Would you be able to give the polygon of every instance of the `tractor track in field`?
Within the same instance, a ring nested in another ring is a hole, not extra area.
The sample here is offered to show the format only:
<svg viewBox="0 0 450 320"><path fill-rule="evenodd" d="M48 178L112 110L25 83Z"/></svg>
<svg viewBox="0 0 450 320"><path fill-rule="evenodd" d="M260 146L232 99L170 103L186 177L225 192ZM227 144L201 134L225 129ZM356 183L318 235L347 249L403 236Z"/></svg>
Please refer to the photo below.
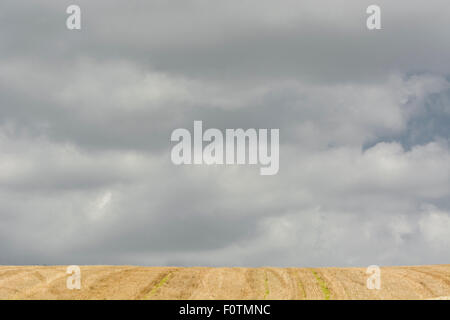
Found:
<svg viewBox="0 0 450 320"><path fill-rule="evenodd" d="M412 269L415 271L419 273L421 273L429 276L433 278L434 278L439 281L442 281L448 285L450 285L450 277L446 277L440 274L438 274L427 271Z"/></svg>
<svg viewBox="0 0 450 320"><path fill-rule="evenodd" d="M141 290L141 294L140 299L146 300L150 298L155 294L157 293L158 289L168 282L171 276L175 271L170 271L166 273L163 273L156 281L152 281L144 290Z"/></svg>
<svg viewBox="0 0 450 320"><path fill-rule="evenodd" d="M315 277L320 288L322 290L323 296L325 300L329 300L331 295L331 293L326 281L323 279L323 275L322 275L316 270L312 269L311 271Z"/></svg>

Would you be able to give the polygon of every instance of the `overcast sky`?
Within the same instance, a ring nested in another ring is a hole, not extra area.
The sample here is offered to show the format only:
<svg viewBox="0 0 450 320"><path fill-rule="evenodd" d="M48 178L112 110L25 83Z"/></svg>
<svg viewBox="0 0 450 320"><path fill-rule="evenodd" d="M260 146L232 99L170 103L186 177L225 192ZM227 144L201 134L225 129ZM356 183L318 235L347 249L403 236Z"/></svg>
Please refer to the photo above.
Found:
<svg viewBox="0 0 450 320"><path fill-rule="evenodd" d="M0 264L115 264L205 266L352 266L450 263L450 2L446 0L413 1L363 0L290 1L261 0L53 1L2 0L0 4ZM275 176L260 176L258 166L175 166L170 159L170 133L177 128L192 129L194 120L202 120L205 128L280 128L280 172ZM382 8L382 30L370 31L366 28L366 7L376 3ZM66 28L66 9L71 3L81 6L82 29L71 31Z"/></svg>

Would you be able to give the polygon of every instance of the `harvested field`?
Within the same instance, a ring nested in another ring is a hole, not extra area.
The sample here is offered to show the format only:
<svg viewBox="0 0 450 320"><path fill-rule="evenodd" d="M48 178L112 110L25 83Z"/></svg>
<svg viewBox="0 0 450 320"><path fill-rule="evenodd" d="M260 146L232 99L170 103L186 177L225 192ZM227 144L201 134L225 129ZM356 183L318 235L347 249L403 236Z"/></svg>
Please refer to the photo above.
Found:
<svg viewBox="0 0 450 320"><path fill-rule="evenodd" d="M435 265L431 266L381 267L381 289L369 290L366 285L368 275L365 268L274 268L270 267L254 268L214 268L192 267L188 268L168 267L104 266L81 266L81 290L69 290L66 286L67 277L66 266L0 266L0 299L193 299L313 299L447 299L450 295L450 265Z"/></svg>

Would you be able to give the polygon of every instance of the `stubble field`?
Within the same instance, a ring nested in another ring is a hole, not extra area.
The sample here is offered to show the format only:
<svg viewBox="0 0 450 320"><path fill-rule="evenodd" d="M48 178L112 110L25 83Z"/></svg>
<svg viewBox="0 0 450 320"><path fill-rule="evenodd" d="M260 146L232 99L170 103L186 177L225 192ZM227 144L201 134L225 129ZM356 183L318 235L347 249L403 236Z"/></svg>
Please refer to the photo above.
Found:
<svg viewBox="0 0 450 320"><path fill-rule="evenodd" d="M366 284L368 276L365 268L274 268L270 267L256 268L152 267L120 266L81 266L81 290L67 290L66 281L69 276L66 272L67 266L0 266L0 299L193 299L268 299L416 299L447 299L450 295L450 265L435 265L431 266L381 267L381 290L368 290Z"/></svg>

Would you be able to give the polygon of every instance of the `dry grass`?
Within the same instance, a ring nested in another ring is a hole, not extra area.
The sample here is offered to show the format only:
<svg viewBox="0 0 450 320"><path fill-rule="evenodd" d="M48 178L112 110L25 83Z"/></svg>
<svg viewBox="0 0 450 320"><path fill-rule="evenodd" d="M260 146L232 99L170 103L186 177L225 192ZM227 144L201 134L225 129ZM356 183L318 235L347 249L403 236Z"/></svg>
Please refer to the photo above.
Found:
<svg viewBox="0 0 450 320"><path fill-rule="evenodd" d="M367 275L364 268L317 268L313 269L299 268L199 268L112 266L81 266L82 278L82 290L70 290L66 288L66 266L45 267L41 266L0 266L0 299L193 299L348 299L447 299L450 295L450 265L436 265L430 266L398 267L381 267L381 278L382 284L380 290L367 290L366 285Z"/></svg>

